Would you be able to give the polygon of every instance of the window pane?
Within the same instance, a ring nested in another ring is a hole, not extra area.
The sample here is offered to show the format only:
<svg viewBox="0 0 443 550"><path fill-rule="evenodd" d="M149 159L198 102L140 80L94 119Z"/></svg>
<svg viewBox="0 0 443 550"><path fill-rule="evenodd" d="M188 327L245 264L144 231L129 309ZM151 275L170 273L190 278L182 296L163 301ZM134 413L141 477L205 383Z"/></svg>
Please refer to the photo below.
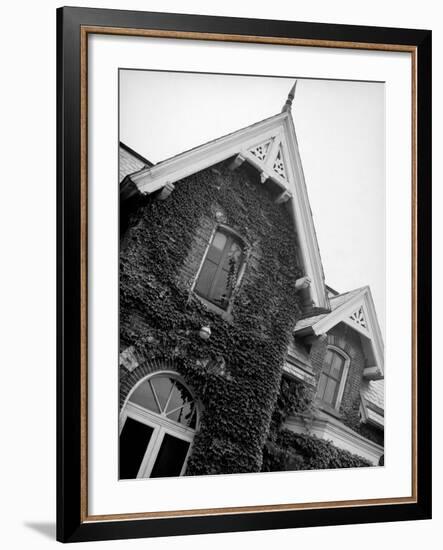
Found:
<svg viewBox="0 0 443 550"><path fill-rule="evenodd" d="M189 392L183 385L178 382L176 382L173 389L169 403L167 409L167 413L182 406L186 404L192 404L193 400Z"/></svg>
<svg viewBox="0 0 443 550"><path fill-rule="evenodd" d="M186 388L178 382L175 383L167 409L167 416L169 419L189 427L191 426L191 422L193 415L194 405L192 397Z"/></svg>
<svg viewBox="0 0 443 550"><path fill-rule="evenodd" d="M228 270L234 268L232 267L238 266L241 260L242 253L242 249L236 241L232 241L229 247L229 250L225 258L223 267Z"/></svg>
<svg viewBox="0 0 443 550"><path fill-rule="evenodd" d="M166 415L169 419L182 424L188 427L190 427L191 422L193 414L193 404L188 404Z"/></svg>
<svg viewBox="0 0 443 550"><path fill-rule="evenodd" d="M172 390L173 382L170 378L166 377L153 377L151 381L160 404L161 412L164 410L169 396Z"/></svg>
<svg viewBox="0 0 443 550"><path fill-rule="evenodd" d="M324 360L323 365L323 372L328 373L330 372L330 368L333 361L333 357L334 355L330 349L327 349Z"/></svg>
<svg viewBox="0 0 443 550"><path fill-rule="evenodd" d="M217 278L213 285L213 287L209 298L222 308L226 307L232 290L228 286L228 279L229 273L222 269L219 273Z"/></svg>
<svg viewBox="0 0 443 550"><path fill-rule="evenodd" d="M207 254L207 259L217 264L219 263L224 249L226 245L227 241L227 236L220 232L216 232L216 233L213 239L210 247Z"/></svg>
<svg viewBox="0 0 443 550"><path fill-rule="evenodd" d="M198 280L195 287L196 292L203 297L209 297L209 292L216 272L217 266L213 263L207 259L203 265L199 275Z"/></svg>
<svg viewBox="0 0 443 550"><path fill-rule="evenodd" d="M165 434L150 477L154 478L159 477L168 477L179 476L185 460L190 444L189 442L180 439L167 434Z"/></svg>
<svg viewBox="0 0 443 550"><path fill-rule="evenodd" d="M334 377L335 379L340 380L341 378L343 368L344 364L344 358L340 355L338 353L334 353L333 355L333 359L330 368L330 375Z"/></svg>
<svg viewBox="0 0 443 550"><path fill-rule="evenodd" d="M217 231L214 236L212 243L212 246L221 251L223 250L226 244L227 240L227 236L223 233L219 231Z"/></svg>
<svg viewBox="0 0 443 550"><path fill-rule="evenodd" d="M323 400L328 403L332 405L336 404L335 403L335 395L337 384L337 382L332 379L329 378L327 381L324 393Z"/></svg>
<svg viewBox="0 0 443 550"><path fill-rule="evenodd" d="M139 469L153 431L153 428L128 417L121 432L119 444L119 467L120 479L132 479L136 478Z"/></svg>
<svg viewBox="0 0 443 550"><path fill-rule="evenodd" d="M139 385L134 392L130 395L129 401L133 402L141 406L146 409L159 413L159 410L153 394L150 384L148 380Z"/></svg>
<svg viewBox="0 0 443 550"><path fill-rule="evenodd" d="M237 280L238 275L243 253L241 245L231 236L220 231L216 231L206 257L199 274L195 287L195 292L210 301L222 308L226 309L233 289Z"/></svg>
<svg viewBox="0 0 443 550"><path fill-rule="evenodd" d="M317 394L320 399L323 399L325 389L328 378L322 373L320 376Z"/></svg>

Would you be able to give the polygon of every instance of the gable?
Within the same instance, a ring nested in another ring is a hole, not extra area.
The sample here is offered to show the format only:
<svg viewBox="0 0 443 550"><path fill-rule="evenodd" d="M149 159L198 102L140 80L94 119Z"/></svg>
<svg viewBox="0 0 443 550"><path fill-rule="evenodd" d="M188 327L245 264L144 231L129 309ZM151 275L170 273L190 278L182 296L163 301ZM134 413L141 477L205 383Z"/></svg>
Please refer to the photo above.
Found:
<svg viewBox="0 0 443 550"><path fill-rule="evenodd" d="M182 179L222 161L234 157L237 166L246 161L258 170L263 184L269 179L280 188L281 192L275 201L279 203L287 202L293 219L294 229L297 236L304 273L310 280L309 295L313 307L329 308L329 302L324 283L324 275L316 236L292 117L289 110L170 158L151 167L147 167L129 176L133 186L129 193L126 184L122 200L135 193L150 194L168 186L169 188Z"/></svg>
<svg viewBox="0 0 443 550"><path fill-rule="evenodd" d="M284 152L285 146L282 141L282 136L278 135L274 137L248 149L245 155L249 162L257 167L261 174L262 181L266 181L268 177L279 183L282 188L289 191L287 183L289 179L285 159L286 153Z"/></svg>
<svg viewBox="0 0 443 550"><path fill-rule="evenodd" d="M366 378L376 380L384 377L384 346L381 332L376 314L375 307L369 287L364 287L330 298L331 312L307 318L301 319L294 328L294 333L301 335L312 333L318 335L326 333L339 323L344 323L360 334L367 365L364 372Z"/></svg>

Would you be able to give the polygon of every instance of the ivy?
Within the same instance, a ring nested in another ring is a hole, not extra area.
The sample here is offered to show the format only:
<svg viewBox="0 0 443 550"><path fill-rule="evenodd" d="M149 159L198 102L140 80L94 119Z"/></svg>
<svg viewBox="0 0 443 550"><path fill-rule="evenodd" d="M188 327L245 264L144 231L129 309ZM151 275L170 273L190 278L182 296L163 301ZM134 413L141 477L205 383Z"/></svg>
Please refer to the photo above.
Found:
<svg viewBox="0 0 443 550"><path fill-rule="evenodd" d="M174 360L177 369L193 390L202 407L200 428L194 439L193 450L188 463L187 475L251 472L261 471L263 463L263 451L270 428L274 408L279 396L282 368L292 330L301 314L294 283L301 274L297 259L293 222L285 206L274 203L278 191L260 183L258 175L245 165L233 172L228 169L228 161L217 165L216 170L208 169L182 180L167 201L156 201L154 197L144 198L131 216L122 245L120 259L120 332L121 348L132 345L145 359L163 357L165 361ZM240 291L233 296L232 320L228 323L219 315L209 310L193 294L181 274L202 225L208 220L215 226L217 212L222 212L228 224L240 233L248 247L248 263ZM212 334L208 341L201 340L198 334L200 327L210 325Z"/></svg>
<svg viewBox="0 0 443 550"><path fill-rule="evenodd" d="M341 406L341 413L345 416L347 425L352 429L366 438L382 446L384 445L384 431L367 424L361 422L360 415L360 399L359 395L350 406L347 407Z"/></svg>
<svg viewBox="0 0 443 550"><path fill-rule="evenodd" d="M290 416L298 414L308 422L315 416L315 410L313 403L313 389L300 382L283 378L281 382L281 387L274 411L269 435L264 449L262 471L276 471L322 469L342 468L371 466L370 462L363 458L336 447L328 441L318 438L314 435L294 433L284 428L284 422Z"/></svg>
<svg viewBox="0 0 443 550"><path fill-rule="evenodd" d="M302 434L297 434L284 429L279 432L276 442L268 441L265 447L262 471L308 470L343 468L368 467L373 465L362 457L354 455L347 451L335 447L331 442L318 438L314 435Z"/></svg>

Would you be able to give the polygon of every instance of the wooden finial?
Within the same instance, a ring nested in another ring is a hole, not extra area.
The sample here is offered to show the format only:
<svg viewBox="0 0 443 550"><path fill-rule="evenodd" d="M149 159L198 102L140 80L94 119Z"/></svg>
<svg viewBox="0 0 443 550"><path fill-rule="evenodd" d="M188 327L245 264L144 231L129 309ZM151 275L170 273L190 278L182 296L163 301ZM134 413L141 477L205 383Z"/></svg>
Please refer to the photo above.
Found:
<svg viewBox="0 0 443 550"><path fill-rule="evenodd" d="M282 113L283 112L291 111L292 103L294 99L295 95L295 91L297 83L296 79L289 93L286 101L282 109Z"/></svg>

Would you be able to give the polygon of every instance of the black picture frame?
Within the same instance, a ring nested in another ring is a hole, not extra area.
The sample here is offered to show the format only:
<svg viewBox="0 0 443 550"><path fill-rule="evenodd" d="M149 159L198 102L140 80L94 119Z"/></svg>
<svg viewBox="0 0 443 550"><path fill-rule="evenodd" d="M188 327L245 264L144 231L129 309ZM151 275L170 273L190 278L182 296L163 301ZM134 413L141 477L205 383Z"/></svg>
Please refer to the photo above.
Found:
<svg viewBox="0 0 443 550"><path fill-rule="evenodd" d="M431 30L421 30L221 17L84 8L66 7L57 9L57 324L57 540L67 542L224 532L427 519L431 517L431 174ZM82 190L82 154L82 124L81 53L82 27L96 27L226 35L266 37L304 41L323 41L326 48L338 43L360 44L361 48L382 45L394 50L398 46L406 46L414 50L416 58L416 102L415 121L416 157L413 170L416 176L416 245L415 249L416 285L415 303L416 313L414 330L416 359L415 400L416 497L414 502L397 502L374 505L337 506L307 509L288 509L242 513L219 513L181 517L153 517L148 519L88 520L84 513L84 496L81 487L83 477L82 464L86 451L82 434L82 425L85 421L82 405L86 381L81 365L86 346L84 321L82 313L85 297L81 290L85 280L86 260L82 251L82 215L87 197Z"/></svg>

